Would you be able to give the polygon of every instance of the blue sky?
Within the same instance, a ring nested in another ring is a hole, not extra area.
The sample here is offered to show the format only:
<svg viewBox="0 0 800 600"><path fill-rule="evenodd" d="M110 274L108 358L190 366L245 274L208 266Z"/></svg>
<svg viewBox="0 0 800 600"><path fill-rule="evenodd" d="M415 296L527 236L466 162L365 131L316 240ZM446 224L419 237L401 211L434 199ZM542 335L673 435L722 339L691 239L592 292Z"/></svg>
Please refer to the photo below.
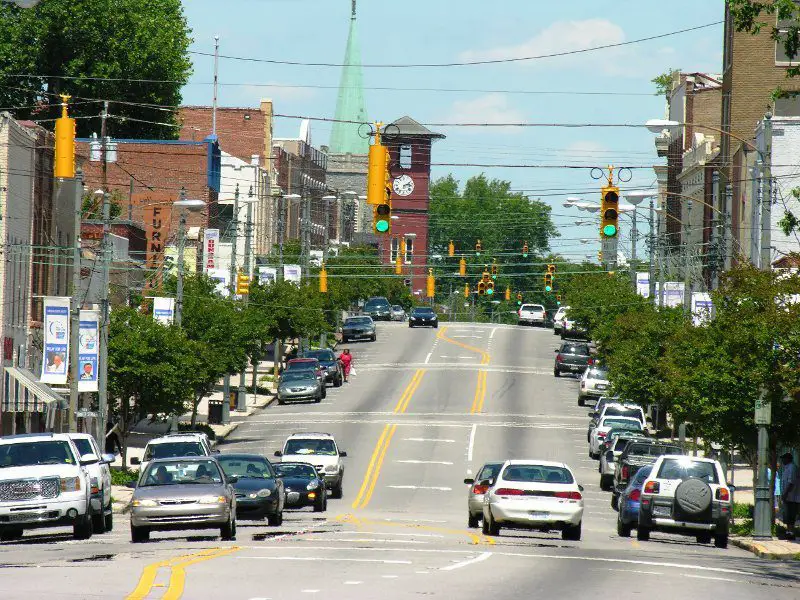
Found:
<svg viewBox="0 0 800 600"><path fill-rule="evenodd" d="M637 123L664 116L664 98L654 96L651 78L671 68L718 73L722 54L722 25L701 30L624 47L573 56L497 65L438 68L364 68L367 108L370 118L388 121L407 114L424 123L464 122ZM363 63L435 63L538 55L636 39L723 20L723 0L574 0L562 3L537 0L428 0L358 1L359 32ZM220 34L221 54L312 62L342 62L349 20L350 0L184 0L186 15L194 34L193 50L213 52L213 35ZM657 163L651 134L644 129L469 128L437 127L448 138L434 145L434 163L651 165ZM262 96L274 99L276 113L333 117L340 68L292 66L220 60L220 106L257 106ZM579 258L598 249L595 243L583 245L576 238L597 238L594 228L573 226L574 221L589 214L561 206L567 195L597 201L599 187L587 170L453 167L434 167L434 178L452 172L462 180L479 173L512 181L512 187L553 205L554 221L562 228L562 239L553 241L554 250ZM186 104L211 104L212 59L194 55L195 73L183 92ZM637 170L627 188L648 187L655 181L651 169ZM298 121L277 118L275 126L277 136L297 136ZM311 134L315 145L328 144L330 125L314 122ZM511 92L621 92L617 95L515 93ZM422 91L418 88L455 89L470 91Z"/></svg>

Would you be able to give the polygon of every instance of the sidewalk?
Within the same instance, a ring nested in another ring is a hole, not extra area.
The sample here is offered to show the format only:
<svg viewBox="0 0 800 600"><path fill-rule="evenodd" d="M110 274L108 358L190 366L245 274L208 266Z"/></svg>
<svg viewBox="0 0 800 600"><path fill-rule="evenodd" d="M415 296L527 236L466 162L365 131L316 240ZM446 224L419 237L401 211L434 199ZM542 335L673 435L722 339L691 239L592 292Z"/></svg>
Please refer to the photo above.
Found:
<svg viewBox="0 0 800 600"><path fill-rule="evenodd" d="M800 544L796 541L790 541L774 539L772 540L755 540L751 538L730 537L730 543L738 547L751 552L760 557L778 560L800 560Z"/></svg>

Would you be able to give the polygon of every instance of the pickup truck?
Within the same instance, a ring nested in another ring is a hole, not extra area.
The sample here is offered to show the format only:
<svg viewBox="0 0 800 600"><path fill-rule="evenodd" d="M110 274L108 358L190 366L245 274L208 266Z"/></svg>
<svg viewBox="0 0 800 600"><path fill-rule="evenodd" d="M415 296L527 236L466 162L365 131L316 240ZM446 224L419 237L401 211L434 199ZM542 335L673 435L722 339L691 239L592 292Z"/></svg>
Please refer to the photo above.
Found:
<svg viewBox="0 0 800 600"><path fill-rule="evenodd" d="M599 465L600 479L600 488L604 491L610 491L612 487L614 474L616 470L617 462L616 462L630 443L647 438L646 434L642 432L620 431L616 431L612 428L609 432L605 441L601 446Z"/></svg>
<svg viewBox="0 0 800 600"><path fill-rule="evenodd" d="M654 464L659 456L666 455L681 455L685 453L680 446L655 440L648 440L644 439L629 443L617 460L617 466L614 472L611 506L616 510L618 506L619 495L624 491L636 473L641 467Z"/></svg>
<svg viewBox="0 0 800 600"><path fill-rule="evenodd" d="M594 364L594 360L590 353L589 345L587 343L575 342L563 342L558 349L555 350L556 354L554 366L554 376L559 378L562 372L581 374L590 366Z"/></svg>

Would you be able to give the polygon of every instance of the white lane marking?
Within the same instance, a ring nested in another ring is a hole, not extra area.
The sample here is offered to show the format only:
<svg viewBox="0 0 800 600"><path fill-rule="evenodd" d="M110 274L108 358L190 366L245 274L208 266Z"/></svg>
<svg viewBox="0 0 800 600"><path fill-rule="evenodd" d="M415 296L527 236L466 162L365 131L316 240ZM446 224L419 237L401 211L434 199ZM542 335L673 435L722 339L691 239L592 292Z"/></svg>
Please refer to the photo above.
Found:
<svg viewBox="0 0 800 600"><path fill-rule="evenodd" d="M345 580L344 585L359 585L363 583L363 581L346 581Z"/></svg>
<svg viewBox="0 0 800 600"><path fill-rule="evenodd" d="M321 590L317 589L305 589L300 591L303 593L317 593Z"/></svg>
<svg viewBox="0 0 800 600"><path fill-rule="evenodd" d="M387 579L395 579L399 577L398 575L382 575L382 578Z"/></svg>
<svg viewBox="0 0 800 600"><path fill-rule="evenodd" d="M428 364L430 359L432 355L432 351L428 353L424 362L426 363L424 364Z"/></svg>
<svg viewBox="0 0 800 600"><path fill-rule="evenodd" d="M474 444L477 426L477 424L473 424L471 428L468 445L467 456L467 461L470 462L472 461L473 457Z"/></svg>
<svg viewBox="0 0 800 600"><path fill-rule="evenodd" d="M411 561L401 560L356 558L332 557L307 557L285 556L247 556L239 558L265 560L288 561L315 561L338 562L378 563L389 564L412 564ZM409 551L405 547L402 551Z"/></svg>
<svg viewBox="0 0 800 600"><path fill-rule="evenodd" d="M293 551L298 550L311 550L347 552L353 551L370 552L409 552L428 553L474 555L474 550L453 550L437 548L433 549L412 548L404 547L391 548L387 547L343 546L330 546L318 545L310 546L297 546L292 548ZM236 547L250 550L259 551L271 551L278 550L285 551L286 548L278 546L244 546L240 545ZM421 522L419 520L403 520L415 523ZM261 558L260 556L242 557L245 558ZM445 521L434 521L437 523L445 523ZM523 555L533 557L536 555Z"/></svg>
<svg viewBox="0 0 800 600"><path fill-rule="evenodd" d="M605 569L589 569L591 570L595 570L615 572L624 572L640 574L663 575L663 572L649 571L629 569L623 569L607 568Z"/></svg>
<svg viewBox="0 0 800 600"><path fill-rule="evenodd" d="M412 533L386 532L382 532L362 531L360 533L364 535L377 535L388 536L411 537L416 537L442 538L446 537L442 534L434 534Z"/></svg>
<svg viewBox="0 0 800 600"><path fill-rule="evenodd" d="M407 460L396 460L395 463L418 464L429 464L448 465L452 465L455 463L448 461L433 461L423 460L409 459Z"/></svg>
<svg viewBox="0 0 800 600"><path fill-rule="evenodd" d="M740 580L728 578L719 577L705 576L686 574L687 575L683 575L688 578L708 580L716 581L733 582L740 582Z"/></svg>
<svg viewBox="0 0 800 600"><path fill-rule="evenodd" d="M651 566L703 571L753 576L755 573L719 567L708 567L691 564L666 562L611 558L583 556L569 556L553 555L497 552L495 554L506 556L530 558L543 559L566 560L582 560L592 562L604 562L622 564L644 565Z"/></svg>
<svg viewBox="0 0 800 600"><path fill-rule="evenodd" d="M451 487L425 486L407 485L389 485L385 487L396 489L421 490L446 491L452 491Z"/></svg>
<svg viewBox="0 0 800 600"><path fill-rule="evenodd" d="M489 339L492 340L498 328L494 327L496 328L493 328L490 334Z"/></svg>
<svg viewBox="0 0 800 600"><path fill-rule="evenodd" d="M383 521L392 522L410 522L417 523L415 522L437 523L445 523L448 521L444 520L422 519L415 519L393 518L384 518Z"/></svg>
<svg viewBox="0 0 800 600"><path fill-rule="evenodd" d="M404 438L404 441L425 442L434 442L453 443L457 441L453 439L447 439L425 438Z"/></svg>
<svg viewBox="0 0 800 600"><path fill-rule="evenodd" d="M484 561L491 557L492 553L490 552L484 552L476 557L450 565L446 567L443 567L439 570L446 571L450 571L458 569L480 562Z"/></svg>
<svg viewBox="0 0 800 600"><path fill-rule="evenodd" d="M416 574L428 574L429 572L425 570L418 570L420 571L415 571Z"/></svg>

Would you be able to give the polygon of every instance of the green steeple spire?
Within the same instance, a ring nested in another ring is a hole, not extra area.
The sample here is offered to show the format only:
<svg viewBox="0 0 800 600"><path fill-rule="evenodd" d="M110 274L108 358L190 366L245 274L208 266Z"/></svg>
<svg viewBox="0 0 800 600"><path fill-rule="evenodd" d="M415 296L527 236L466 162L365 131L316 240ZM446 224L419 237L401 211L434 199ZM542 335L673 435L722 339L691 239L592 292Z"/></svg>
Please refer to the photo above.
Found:
<svg viewBox="0 0 800 600"><path fill-rule="evenodd" d="M351 18L343 69L342 70L335 114L335 120L366 122L367 118L363 87L363 78L360 51L357 35L356 18L356 0L352 0L352 7ZM361 137L358 132L360 126L356 123L348 123L334 122L332 128L329 149L330 154L368 154L368 140Z"/></svg>

